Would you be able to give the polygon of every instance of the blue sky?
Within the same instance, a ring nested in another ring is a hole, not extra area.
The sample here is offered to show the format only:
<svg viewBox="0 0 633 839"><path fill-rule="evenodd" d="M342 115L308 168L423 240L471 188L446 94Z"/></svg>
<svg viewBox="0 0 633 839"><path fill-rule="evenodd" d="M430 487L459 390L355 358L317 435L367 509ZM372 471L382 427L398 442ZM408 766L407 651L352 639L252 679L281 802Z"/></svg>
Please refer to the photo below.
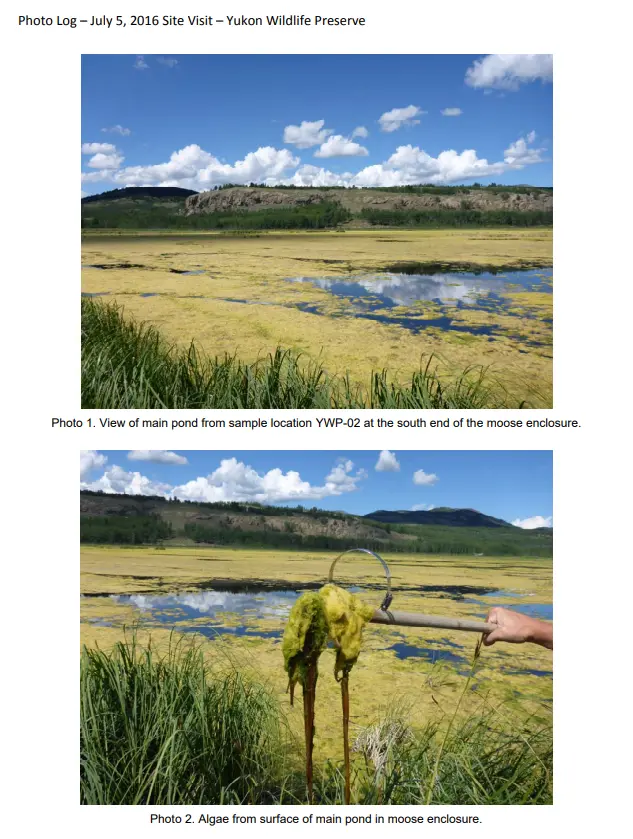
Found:
<svg viewBox="0 0 633 839"><path fill-rule="evenodd" d="M92 193L127 185L175 185L201 190L228 182L294 183L298 185L330 185L385 186L412 183L523 183L552 186L552 58L544 55L87 55L82 57L82 191Z"/></svg>
<svg viewBox="0 0 633 839"><path fill-rule="evenodd" d="M199 501L257 501L264 503L311 506L365 515L377 509L426 509L439 506L472 508L524 527L552 526L552 455L551 451L293 451L84 451L81 456L81 488L132 494L159 495Z"/></svg>

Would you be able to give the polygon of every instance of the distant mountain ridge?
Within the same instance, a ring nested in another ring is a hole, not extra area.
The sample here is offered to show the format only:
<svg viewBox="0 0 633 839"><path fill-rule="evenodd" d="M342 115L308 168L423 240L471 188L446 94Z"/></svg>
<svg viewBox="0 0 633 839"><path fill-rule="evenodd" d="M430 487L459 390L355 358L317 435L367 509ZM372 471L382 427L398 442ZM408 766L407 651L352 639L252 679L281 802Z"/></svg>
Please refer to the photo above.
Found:
<svg viewBox="0 0 633 839"><path fill-rule="evenodd" d="M301 506L285 507L247 502L207 502L168 500L162 497L103 493L82 490L80 497L81 542L96 544L156 544L224 546L336 551L359 547L387 553L487 555L492 556L552 556L552 529L525 530L477 511L442 508L430 511L379 511L364 516Z"/></svg>
<svg viewBox="0 0 633 839"><path fill-rule="evenodd" d="M504 520L483 514L476 510L465 508L461 509L444 507L438 507L431 510L379 510L362 517L365 519L393 524L439 525L453 527L488 527L492 528L507 527L514 527L510 523Z"/></svg>
<svg viewBox="0 0 633 839"><path fill-rule="evenodd" d="M423 185L387 188L279 187L226 185L202 192L175 187L126 187L84 197L82 201L82 228L213 230L354 229L371 227L520 226L550 226L552 222L553 191L541 187L461 186Z"/></svg>
<svg viewBox="0 0 633 839"><path fill-rule="evenodd" d="M197 194L194 190L187 189L176 187L126 187L107 191L94 195L84 196L81 200L81 204L110 201L114 201L122 199L137 198L182 198L184 199Z"/></svg>

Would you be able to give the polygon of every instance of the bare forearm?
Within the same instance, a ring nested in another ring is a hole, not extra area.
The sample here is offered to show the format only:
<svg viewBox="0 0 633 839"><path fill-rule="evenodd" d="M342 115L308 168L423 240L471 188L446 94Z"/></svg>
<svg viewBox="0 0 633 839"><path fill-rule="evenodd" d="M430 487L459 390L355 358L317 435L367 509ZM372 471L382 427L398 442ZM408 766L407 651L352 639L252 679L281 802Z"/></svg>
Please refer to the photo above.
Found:
<svg viewBox="0 0 633 839"><path fill-rule="evenodd" d="M553 649L553 624L533 619L532 619L530 628L526 640L544 647L548 649Z"/></svg>

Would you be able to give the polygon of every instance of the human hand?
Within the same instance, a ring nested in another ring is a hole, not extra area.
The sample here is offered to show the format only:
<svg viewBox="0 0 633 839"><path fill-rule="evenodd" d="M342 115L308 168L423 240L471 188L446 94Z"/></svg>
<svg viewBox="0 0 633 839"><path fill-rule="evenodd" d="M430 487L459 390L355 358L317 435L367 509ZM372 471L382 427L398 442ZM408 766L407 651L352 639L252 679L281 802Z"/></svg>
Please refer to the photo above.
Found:
<svg viewBox="0 0 633 839"><path fill-rule="evenodd" d="M489 646L498 641L504 641L510 643L519 643L532 642L553 650L553 625L521 614L511 610L495 606L488 614L486 621L497 626L492 632L484 635L483 640L484 645Z"/></svg>

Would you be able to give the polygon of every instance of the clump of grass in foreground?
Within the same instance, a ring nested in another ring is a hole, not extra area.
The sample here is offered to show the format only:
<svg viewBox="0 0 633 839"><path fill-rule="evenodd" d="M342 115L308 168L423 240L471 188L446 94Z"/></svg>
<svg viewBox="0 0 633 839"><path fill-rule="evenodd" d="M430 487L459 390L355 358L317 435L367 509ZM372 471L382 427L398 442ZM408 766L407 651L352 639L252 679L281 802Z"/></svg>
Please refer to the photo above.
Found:
<svg viewBox="0 0 633 839"><path fill-rule="evenodd" d="M317 360L303 364L299 355L279 348L272 354L251 364L243 363L235 355L211 358L197 348L193 341L187 350L168 345L154 326L123 317L123 308L101 301L82 298L82 407L90 409L225 408L241 409L290 408L451 408L464 409L525 407L510 400L502 389L489 381L485 368L468 368L453 382L447 383L439 377L431 359L404 384L390 380L388 371L374 372L367 388L352 384L348 376L330 376Z"/></svg>
<svg viewBox="0 0 633 839"><path fill-rule="evenodd" d="M353 748L364 757L364 765L357 764L352 782L352 803L404 805L417 804L475 805L486 804L552 804L552 731L550 725L524 734L519 725L509 730L499 722L493 709L470 717L447 732L438 722L430 722L420 730L411 730L402 718L389 715L361 733ZM322 776L321 787L314 792L322 803L342 803L344 780L342 767L332 767Z"/></svg>
<svg viewBox="0 0 633 839"><path fill-rule="evenodd" d="M81 802L87 804L138 804L269 803L279 796L276 780L283 776L281 715L275 701L262 686L249 682L234 670L225 675L212 677L198 648L173 639L164 655L138 645L134 633L110 653L84 648L81 664Z"/></svg>
<svg viewBox="0 0 633 839"><path fill-rule="evenodd" d="M84 649L81 662L81 801L85 804L294 804L307 802L301 743L288 737L280 706L264 687L248 680L231 666L220 675L211 671L195 643L172 640L164 654L139 646L133 633L110 652ZM381 721L359 732L354 748L351 799L355 804L484 804L551 804L552 750L552 726L533 727L502 720L497 708L469 718L447 730L445 723L430 722L420 730L411 729L401 708L393 708ZM314 797L316 804L342 804L344 799L344 773L341 763L327 762L315 770Z"/></svg>

